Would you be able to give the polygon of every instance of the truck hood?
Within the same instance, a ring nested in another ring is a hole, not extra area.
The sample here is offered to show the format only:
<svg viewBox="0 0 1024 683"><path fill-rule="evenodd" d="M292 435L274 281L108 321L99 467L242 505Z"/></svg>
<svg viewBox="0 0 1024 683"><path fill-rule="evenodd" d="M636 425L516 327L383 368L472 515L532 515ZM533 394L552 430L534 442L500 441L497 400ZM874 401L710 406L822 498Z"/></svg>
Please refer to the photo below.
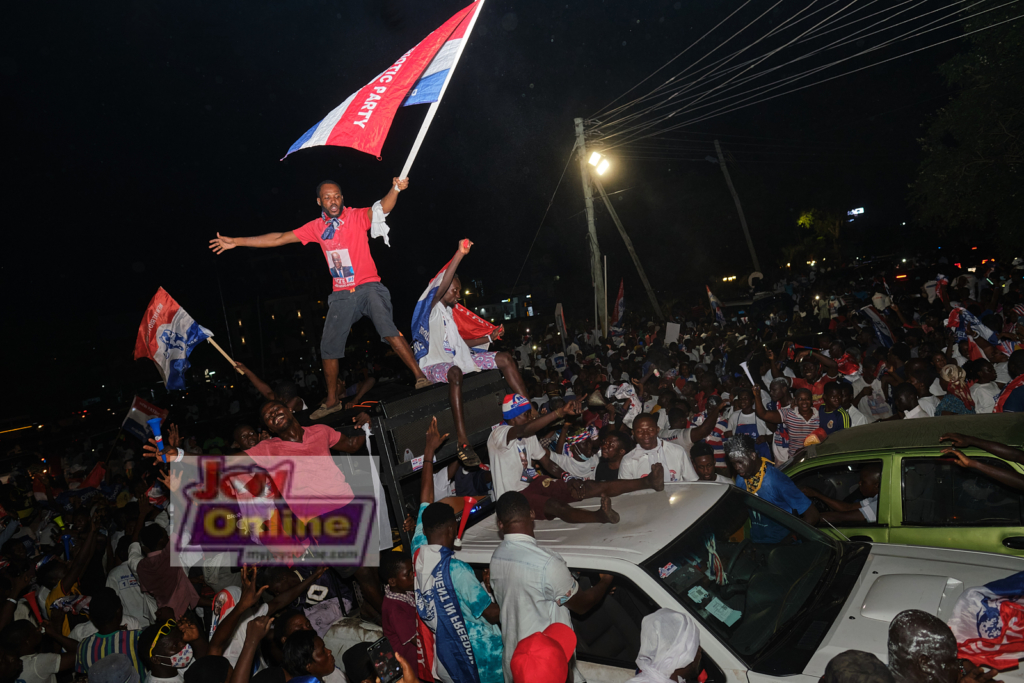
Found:
<svg viewBox="0 0 1024 683"><path fill-rule="evenodd" d="M827 664L837 654L852 649L871 652L884 662L888 662L887 645L889 623L899 613L907 609L921 609L947 621L959 596L967 589L985 584L1024 570L1024 559L1007 556L968 551L911 546L875 544L842 613L833 625L803 673L817 678L823 675ZM1006 683L1012 680L1024 682L1024 674L1012 670L998 677Z"/></svg>

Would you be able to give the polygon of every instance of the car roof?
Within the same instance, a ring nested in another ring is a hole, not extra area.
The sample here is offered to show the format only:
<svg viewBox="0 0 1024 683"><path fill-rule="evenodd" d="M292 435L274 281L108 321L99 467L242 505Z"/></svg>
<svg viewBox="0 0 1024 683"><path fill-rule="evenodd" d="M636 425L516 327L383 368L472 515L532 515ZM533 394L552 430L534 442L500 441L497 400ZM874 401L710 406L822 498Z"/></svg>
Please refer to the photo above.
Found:
<svg viewBox="0 0 1024 683"><path fill-rule="evenodd" d="M794 463L834 455L879 450L903 450L915 448L937 449L944 446L938 441L942 435L951 432L957 432L992 441L1017 446L1024 444L1024 416L1013 413L1004 414L960 415L880 422L842 430L833 434L824 442L807 448Z"/></svg>
<svg viewBox="0 0 1024 683"><path fill-rule="evenodd" d="M729 484L713 482L691 482L687 483L667 483L664 491L639 491L612 498L612 506L621 515L619 524L570 524L558 519L536 521L535 533L538 545L552 549L563 555L619 558L637 565L658 552L707 511L728 491ZM457 557L468 562L489 562L491 555L500 542L496 514L481 521L466 531ZM589 499L573 506L595 510L601 502L597 499Z"/></svg>

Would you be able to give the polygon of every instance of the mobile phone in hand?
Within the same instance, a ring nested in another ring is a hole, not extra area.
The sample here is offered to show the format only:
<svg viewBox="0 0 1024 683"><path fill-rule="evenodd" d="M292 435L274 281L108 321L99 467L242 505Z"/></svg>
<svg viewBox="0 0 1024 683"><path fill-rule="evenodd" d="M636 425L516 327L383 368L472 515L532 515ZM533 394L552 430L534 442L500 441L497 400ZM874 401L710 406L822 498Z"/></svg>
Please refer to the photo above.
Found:
<svg viewBox="0 0 1024 683"><path fill-rule="evenodd" d="M402 680L402 670L394 651L387 637L383 637L369 647L368 652L370 659L374 666L378 677L381 683L396 683Z"/></svg>

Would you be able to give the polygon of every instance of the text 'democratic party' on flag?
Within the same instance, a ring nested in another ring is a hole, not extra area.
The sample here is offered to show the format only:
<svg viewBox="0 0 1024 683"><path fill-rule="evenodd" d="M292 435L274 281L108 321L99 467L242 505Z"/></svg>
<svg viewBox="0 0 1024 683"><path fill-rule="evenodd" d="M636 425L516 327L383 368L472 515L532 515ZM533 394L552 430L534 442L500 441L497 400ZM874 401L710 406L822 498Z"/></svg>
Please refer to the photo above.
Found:
<svg viewBox="0 0 1024 683"><path fill-rule="evenodd" d="M476 11L481 3L475 2L456 14L364 87L351 95L340 105L310 129L292 145L285 156L302 149L325 145L351 147L378 157L398 107L437 101L445 83L451 76L456 55Z"/></svg>
<svg viewBox="0 0 1024 683"><path fill-rule="evenodd" d="M185 388L184 373L190 366L188 357L195 346L213 336L212 332L194 321L165 290L161 287L150 301L138 332L134 356L136 360L146 356L155 362L168 390L180 390Z"/></svg>
<svg viewBox="0 0 1024 683"><path fill-rule="evenodd" d="M709 286L706 286L707 293L709 298L710 305L714 312L716 322L723 324L725 323L724 313L720 301L711 291Z"/></svg>
<svg viewBox="0 0 1024 683"><path fill-rule="evenodd" d="M145 443L153 434L152 430L147 421L154 418L165 419L169 412L135 396L129 411L122 424L123 429Z"/></svg>

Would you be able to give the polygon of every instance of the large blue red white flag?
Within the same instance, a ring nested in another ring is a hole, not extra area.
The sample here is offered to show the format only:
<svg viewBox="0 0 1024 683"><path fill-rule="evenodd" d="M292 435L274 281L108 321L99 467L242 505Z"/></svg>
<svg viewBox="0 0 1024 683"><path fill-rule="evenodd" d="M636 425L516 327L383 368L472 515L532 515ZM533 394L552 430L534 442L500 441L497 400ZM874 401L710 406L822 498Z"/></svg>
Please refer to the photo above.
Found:
<svg viewBox="0 0 1024 683"><path fill-rule="evenodd" d="M211 331L201 326L161 287L150 301L139 329L133 358L148 357L155 362L168 390L180 390L185 388L184 373L190 366L188 357L195 346L214 335Z"/></svg>
<svg viewBox="0 0 1024 683"><path fill-rule="evenodd" d="M432 302L444 278L445 272L451 264L450 260L430 282L419 298L414 309L411 326L413 341L411 346L417 361L426 355L429 350L429 321ZM456 304L452 309L452 315L458 329L460 337L465 340L478 339L485 337L497 329L497 326L478 316L460 304Z"/></svg>
<svg viewBox="0 0 1024 683"><path fill-rule="evenodd" d="M291 146L285 156L302 149L326 145L350 147L378 157L398 107L436 102L452 74L457 54L478 9L482 2L478 1L461 10L365 86L353 94L310 129Z"/></svg>
<svg viewBox="0 0 1024 683"><path fill-rule="evenodd" d="M716 322L723 324L726 323L721 303L715 295L711 292L710 287L706 285L706 289L711 307L714 311Z"/></svg>
<svg viewBox="0 0 1024 683"><path fill-rule="evenodd" d="M1008 577L977 587L969 588L962 593L953 607L948 623L958 643L958 658L966 659L979 666L984 665L999 669L1015 668L1024 656L1024 572L1019 572Z"/></svg>
<svg viewBox="0 0 1024 683"><path fill-rule="evenodd" d="M862 314L871 322L877 339L880 345L886 348L891 348L895 342L895 337L892 330L884 318L879 313L873 305L868 305L860 309Z"/></svg>
<svg viewBox="0 0 1024 683"><path fill-rule="evenodd" d="M620 279L620 287L613 307L612 316L610 323L611 326L621 325L624 318L625 309L624 294L624 279Z"/></svg>

